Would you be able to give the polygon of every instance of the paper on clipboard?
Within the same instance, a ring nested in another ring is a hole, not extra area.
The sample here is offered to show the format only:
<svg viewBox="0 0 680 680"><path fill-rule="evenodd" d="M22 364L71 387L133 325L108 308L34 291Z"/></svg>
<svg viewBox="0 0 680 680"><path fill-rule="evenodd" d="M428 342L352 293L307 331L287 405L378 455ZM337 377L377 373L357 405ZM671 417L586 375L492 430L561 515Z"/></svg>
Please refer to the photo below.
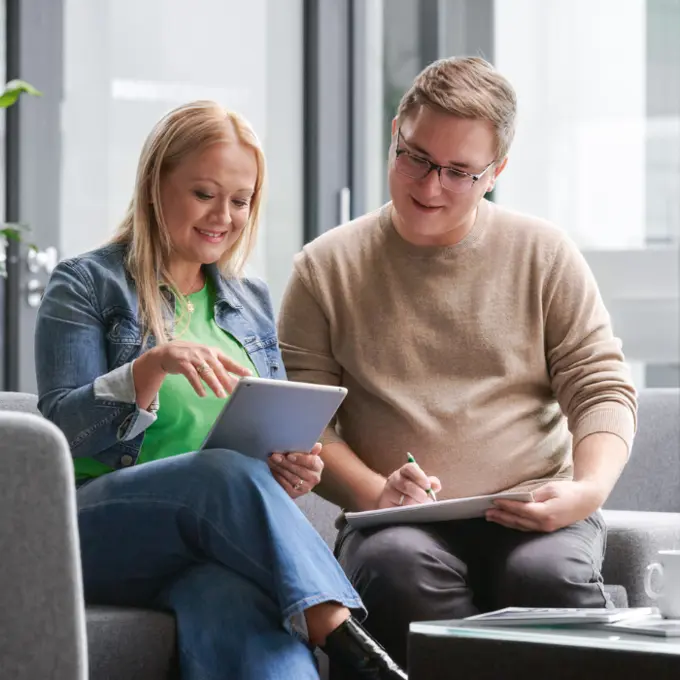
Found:
<svg viewBox="0 0 680 680"><path fill-rule="evenodd" d="M425 504L346 513L345 517L348 523L355 528L369 528L382 525L389 525L436 522L469 519L483 517L486 511L493 508L493 501L503 499L530 502L534 500L532 493L528 492L505 492L496 494L439 501Z"/></svg>

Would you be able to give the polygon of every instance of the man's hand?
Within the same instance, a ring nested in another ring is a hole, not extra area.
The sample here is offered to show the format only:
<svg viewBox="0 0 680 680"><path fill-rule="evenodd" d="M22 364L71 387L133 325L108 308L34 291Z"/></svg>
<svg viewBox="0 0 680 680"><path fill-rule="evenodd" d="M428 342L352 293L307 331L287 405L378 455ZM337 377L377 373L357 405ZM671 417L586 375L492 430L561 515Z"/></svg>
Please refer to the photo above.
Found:
<svg viewBox="0 0 680 680"><path fill-rule="evenodd" d="M533 492L535 502L523 502L507 500L495 500L496 509L490 510L486 513L486 519L510 528L530 532L552 532L586 518L598 509L607 497L598 486L591 482L585 481L556 481L547 483Z"/></svg>
<svg viewBox="0 0 680 680"><path fill-rule="evenodd" d="M390 507L421 504L431 502L431 498L426 491L431 488L435 493L441 491L441 484L438 478L432 476L428 477L416 463L406 463L400 468L393 472L387 479L383 490L378 500L377 508L381 509Z"/></svg>

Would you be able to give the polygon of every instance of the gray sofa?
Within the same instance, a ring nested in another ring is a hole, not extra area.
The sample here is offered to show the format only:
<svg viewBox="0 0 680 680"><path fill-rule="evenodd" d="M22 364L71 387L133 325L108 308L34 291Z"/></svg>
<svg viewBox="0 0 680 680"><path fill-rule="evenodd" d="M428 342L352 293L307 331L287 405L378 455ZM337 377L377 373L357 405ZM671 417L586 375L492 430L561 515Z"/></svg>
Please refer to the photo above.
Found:
<svg viewBox="0 0 680 680"><path fill-rule="evenodd" d="M73 494L70 484L70 461L64 438L57 429L37 415L35 396L15 393L0 393L0 540L4 578L0 586L0 676L18 680L48 677L57 680L87 677L83 629L86 624L90 679L95 680L165 680L176 677L174 619L166 613L92 606L83 610ZM680 389L641 391L639 427L632 458L605 509L609 533L603 576L618 604L636 606L648 604L642 585L642 572L660 548L680 548ZM298 503L329 545L334 544L336 507L312 495Z"/></svg>

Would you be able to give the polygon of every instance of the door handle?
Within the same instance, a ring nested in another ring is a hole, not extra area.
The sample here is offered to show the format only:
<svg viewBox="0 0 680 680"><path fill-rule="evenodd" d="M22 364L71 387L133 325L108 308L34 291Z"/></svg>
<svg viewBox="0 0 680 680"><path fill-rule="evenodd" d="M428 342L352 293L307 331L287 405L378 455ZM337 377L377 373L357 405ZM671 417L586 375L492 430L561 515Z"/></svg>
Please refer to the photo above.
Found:
<svg viewBox="0 0 680 680"><path fill-rule="evenodd" d="M29 307L36 308L40 305L46 286L37 279L30 279L27 283L26 293L27 295L26 299Z"/></svg>

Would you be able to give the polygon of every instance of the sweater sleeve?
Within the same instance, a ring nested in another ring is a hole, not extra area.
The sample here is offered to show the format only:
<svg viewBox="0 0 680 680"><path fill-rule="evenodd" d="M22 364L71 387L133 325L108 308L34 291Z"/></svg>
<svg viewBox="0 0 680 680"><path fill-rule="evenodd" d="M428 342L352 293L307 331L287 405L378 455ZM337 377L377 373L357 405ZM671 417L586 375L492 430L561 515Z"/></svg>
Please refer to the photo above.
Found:
<svg viewBox="0 0 680 680"><path fill-rule="evenodd" d="M600 432L610 432L622 438L630 450L636 428L637 406L636 393L622 351L620 340L614 336L609 316L600 295L596 281L585 259L573 242L565 238L559 245L543 291L543 299L546 359L552 388L562 410L567 416L574 449L585 436Z"/></svg>
<svg viewBox="0 0 680 680"><path fill-rule="evenodd" d="M279 316L278 329L279 339L284 365L290 380L333 386L341 384L342 370L332 353L329 320L313 291L315 287L306 254L303 252L296 257L293 271L282 300ZM321 439L323 444L342 441L335 428L336 422L334 418Z"/></svg>

